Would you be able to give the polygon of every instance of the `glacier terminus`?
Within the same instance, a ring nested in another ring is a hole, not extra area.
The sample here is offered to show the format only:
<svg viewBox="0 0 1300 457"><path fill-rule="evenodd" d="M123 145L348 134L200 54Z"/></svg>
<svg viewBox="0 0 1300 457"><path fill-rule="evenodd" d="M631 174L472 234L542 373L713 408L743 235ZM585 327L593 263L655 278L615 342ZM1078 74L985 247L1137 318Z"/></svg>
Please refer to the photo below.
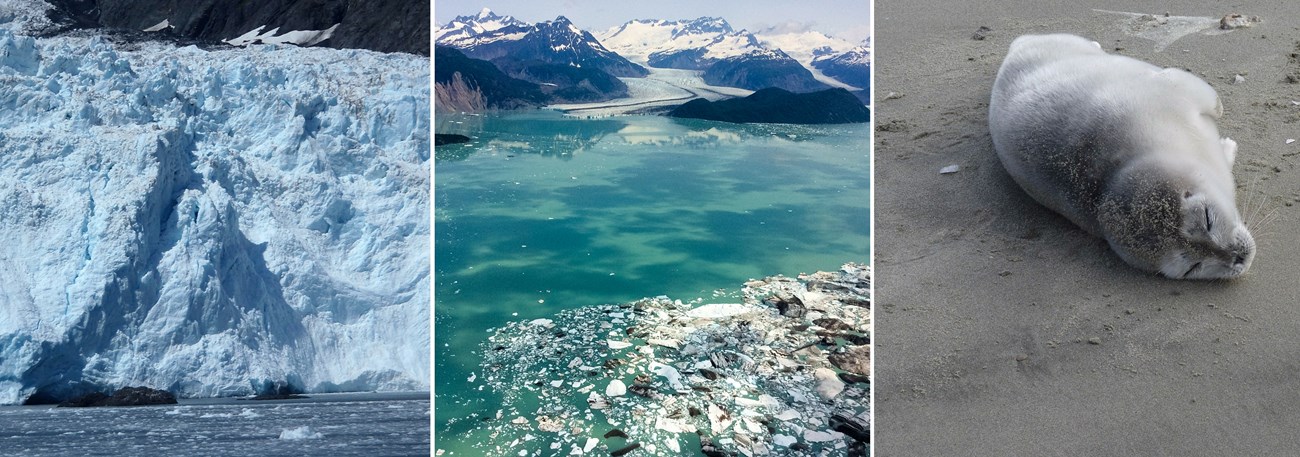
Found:
<svg viewBox="0 0 1300 457"><path fill-rule="evenodd" d="M169 390L182 397L245 396L277 385L305 392L429 389L429 67L427 57L411 54L273 45L196 47L161 41L123 40L93 33L67 33L34 39L12 9L22 1L0 7L0 404L55 401L91 391L138 385Z"/></svg>

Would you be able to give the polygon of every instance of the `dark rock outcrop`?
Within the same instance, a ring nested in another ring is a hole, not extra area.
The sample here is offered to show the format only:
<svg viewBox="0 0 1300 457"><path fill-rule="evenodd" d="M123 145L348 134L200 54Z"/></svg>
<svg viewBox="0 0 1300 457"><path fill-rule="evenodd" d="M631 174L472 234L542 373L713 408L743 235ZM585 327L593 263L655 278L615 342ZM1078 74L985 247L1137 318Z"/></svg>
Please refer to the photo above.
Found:
<svg viewBox="0 0 1300 457"><path fill-rule="evenodd" d="M91 407L114 406L137 406L163 404L177 404L177 399L172 393L162 390L155 389L143 387L125 387L118 390L110 396L100 392L94 392L59 403L58 407Z"/></svg>
<svg viewBox="0 0 1300 457"><path fill-rule="evenodd" d="M435 134L435 146L464 143L469 141L472 139L467 136L455 134Z"/></svg>
<svg viewBox="0 0 1300 457"><path fill-rule="evenodd" d="M869 122L871 111L846 89L832 89L799 95L776 87L757 91L748 97L711 102L703 99L692 100L667 114L672 117L691 118L740 123L834 124Z"/></svg>
<svg viewBox="0 0 1300 457"><path fill-rule="evenodd" d="M72 28L112 28L138 31L155 26L165 20L172 26L167 33L178 37L215 42L237 37L260 27L267 31L278 28L280 33L292 31L325 30L337 25L332 37L318 44L331 47L368 49L383 52L403 52L429 56L430 29L428 19L432 10L430 2L395 0L271 0L252 2L237 0L48 0L56 8L49 14L56 22Z"/></svg>
<svg viewBox="0 0 1300 457"><path fill-rule="evenodd" d="M829 424L833 430L840 432L857 441L864 443L869 443L870 439L870 428L866 422L852 415L845 412L836 412L829 418Z"/></svg>

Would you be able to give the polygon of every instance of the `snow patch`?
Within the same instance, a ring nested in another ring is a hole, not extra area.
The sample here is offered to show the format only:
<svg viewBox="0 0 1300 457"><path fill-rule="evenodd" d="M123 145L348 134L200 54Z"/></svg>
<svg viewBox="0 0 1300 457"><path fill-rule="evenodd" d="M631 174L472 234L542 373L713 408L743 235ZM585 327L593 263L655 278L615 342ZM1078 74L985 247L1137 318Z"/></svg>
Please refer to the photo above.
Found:
<svg viewBox="0 0 1300 457"><path fill-rule="evenodd" d="M169 19L165 19L157 24L148 28L141 30L144 32L157 32L165 29L172 28L174 27L169 24Z"/></svg>
<svg viewBox="0 0 1300 457"><path fill-rule="evenodd" d="M261 33L265 25L256 28L237 37L221 41L234 46L245 46L258 43L267 44L293 44L308 47L313 46L331 38L340 24L336 24L324 30L313 30L291 31L278 35L279 28L274 28L265 33Z"/></svg>

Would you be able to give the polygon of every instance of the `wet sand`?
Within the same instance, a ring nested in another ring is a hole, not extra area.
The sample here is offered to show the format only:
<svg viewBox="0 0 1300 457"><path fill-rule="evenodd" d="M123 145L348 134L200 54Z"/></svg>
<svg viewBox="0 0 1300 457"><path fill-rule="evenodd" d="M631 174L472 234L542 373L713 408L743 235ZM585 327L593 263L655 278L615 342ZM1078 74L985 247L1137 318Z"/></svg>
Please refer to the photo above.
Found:
<svg viewBox="0 0 1300 457"><path fill-rule="evenodd" d="M1169 42L1175 35L1132 17L1093 9L1161 14L1170 6L1162 2L1100 2L1086 6L1064 1L1035 2L1031 8L996 2L880 1L876 5L876 247L877 298L875 448L879 456L1000 455L1296 455L1300 447L1300 235L1300 140L1300 105L1300 84L1287 82L1287 75L1300 76L1300 2L1270 1L1237 8L1210 1L1185 2L1171 16L1221 17L1229 12L1261 17L1256 26L1220 34L1192 33ZM1184 68L1203 78L1218 91L1225 109L1219 131L1240 144L1235 170L1239 205L1260 247L1247 276L1231 282L1170 281L1126 266L1105 244L1033 201L1015 185L997 161L987 130L988 98L995 74L1011 40L1024 33L1072 32L1097 41L1109 52L1132 56L1161 66ZM990 29L982 41L972 38L982 25ZM960 165L957 173L939 174L948 165Z"/></svg>

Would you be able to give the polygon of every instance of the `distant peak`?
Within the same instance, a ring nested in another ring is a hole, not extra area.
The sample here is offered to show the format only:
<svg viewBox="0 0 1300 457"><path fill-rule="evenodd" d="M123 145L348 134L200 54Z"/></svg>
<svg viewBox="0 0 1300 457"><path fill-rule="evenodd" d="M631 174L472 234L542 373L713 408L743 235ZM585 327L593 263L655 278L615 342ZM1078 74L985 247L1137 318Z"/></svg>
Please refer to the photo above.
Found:
<svg viewBox="0 0 1300 457"><path fill-rule="evenodd" d="M729 33L733 31L732 27L725 19L718 17L702 17L688 21L680 22L690 29L707 32L717 31Z"/></svg>
<svg viewBox="0 0 1300 457"><path fill-rule="evenodd" d="M558 16L557 16L554 22L558 24L568 24L572 22L569 19L562 15Z"/></svg>
<svg viewBox="0 0 1300 457"><path fill-rule="evenodd" d="M494 15L493 11L486 7L484 7L478 14L476 17L481 18L488 18L494 16Z"/></svg>

